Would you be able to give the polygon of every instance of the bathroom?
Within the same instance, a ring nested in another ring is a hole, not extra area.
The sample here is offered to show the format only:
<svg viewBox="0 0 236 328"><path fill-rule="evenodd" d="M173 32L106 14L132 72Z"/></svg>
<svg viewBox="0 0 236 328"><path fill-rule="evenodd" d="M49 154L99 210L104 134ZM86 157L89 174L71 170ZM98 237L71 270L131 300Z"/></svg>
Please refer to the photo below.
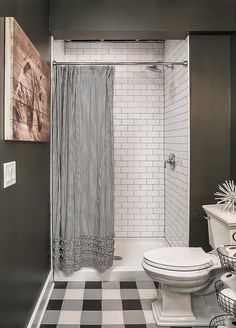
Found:
<svg viewBox="0 0 236 328"><path fill-rule="evenodd" d="M64 65L89 68L106 65L114 67L113 87L114 171L114 214L115 256L113 265L104 271L86 267L69 274L53 270L51 245L53 230L52 214L53 198L53 142L29 142L4 140L4 127L1 123L0 134L1 164L16 161L16 184L0 190L1 218L0 231L3 252L1 256L1 288L5 296L0 305L0 327L68 327L72 326L109 327L157 327L151 308L158 287L143 269L143 254L152 249L180 247L202 247L206 253L210 250L207 223L202 205L217 203L214 194L224 180L235 180L235 98L234 94L235 76L235 34L236 28L235 1L206 0L204 5L195 0L170 3L162 0L108 2L80 1L12 1L0 7L1 17L14 17L33 43L44 60L50 64L53 79L57 68ZM81 308L83 288L85 301L91 301L92 309ZM4 76L4 54L1 50L0 59L1 76ZM4 20L1 19L0 43L4 43ZM3 85L0 84L2 106L0 117L3 122ZM55 107L52 106L51 135L53 130ZM171 154L175 155L175 166L171 165ZM52 78L52 104L55 97Z"/></svg>

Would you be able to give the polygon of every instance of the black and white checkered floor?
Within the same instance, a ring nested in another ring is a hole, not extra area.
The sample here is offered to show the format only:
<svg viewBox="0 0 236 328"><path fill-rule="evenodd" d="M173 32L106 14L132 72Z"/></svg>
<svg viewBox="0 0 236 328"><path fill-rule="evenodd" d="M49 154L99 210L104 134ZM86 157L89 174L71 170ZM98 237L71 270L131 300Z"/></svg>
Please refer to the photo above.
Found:
<svg viewBox="0 0 236 328"><path fill-rule="evenodd" d="M95 282L88 281L84 282L56 282L40 328L70 328L74 327L87 328L156 328L155 320L152 313L151 304L153 300L157 297L156 285L153 281L121 282Z"/></svg>

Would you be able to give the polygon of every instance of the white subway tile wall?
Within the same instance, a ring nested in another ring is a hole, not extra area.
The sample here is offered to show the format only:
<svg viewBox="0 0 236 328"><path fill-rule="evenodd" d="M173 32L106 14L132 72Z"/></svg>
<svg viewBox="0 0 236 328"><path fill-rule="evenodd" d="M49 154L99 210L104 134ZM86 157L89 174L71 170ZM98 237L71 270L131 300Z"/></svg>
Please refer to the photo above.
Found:
<svg viewBox="0 0 236 328"><path fill-rule="evenodd" d="M54 61L64 61L65 53L65 42L62 40L55 40L53 41L52 50L52 57Z"/></svg>
<svg viewBox="0 0 236 328"><path fill-rule="evenodd" d="M161 73L150 72L145 66L124 65L126 66L116 66L114 89L114 137L115 177L115 237L164 237L164 170L163 166L164 154L164 79L163 68ZM103 42L70 42L54 41L54 59L58 61L152 61L163 60L164 42L143 43Z"/></svg>
<svg viewBox="0 0 236 328"><path fill-rule="evenodd" d="M188 179L189 173L189 90L188 67L176 66L175 69L167 68L164 71L165 95L165 159L172 153L175 153L177 162L176 169L172 171L169 167L165 168L165 237L171 246L188 246L189 224L189 181ZM188 60L188 39L181 41L166 41L164 47L164 61L181 61Z"/></svg>

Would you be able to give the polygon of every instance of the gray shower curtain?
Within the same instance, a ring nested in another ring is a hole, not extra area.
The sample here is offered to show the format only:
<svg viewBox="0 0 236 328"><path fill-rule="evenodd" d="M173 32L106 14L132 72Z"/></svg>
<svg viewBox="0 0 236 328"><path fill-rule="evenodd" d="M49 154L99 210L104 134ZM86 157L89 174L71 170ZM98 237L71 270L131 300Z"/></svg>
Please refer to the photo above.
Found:
<svg viewBox="0 0 236 328"><path fill-rule="evenodd" d="M114 183L113 150L113 90L114 68L109 66L93 66L59 65L54 67L53 107L52 114L52 205L53 227L53 249L54 269L70 273L85 266L94 267L102 271L111 266L113 262L114 246L114 214L113 187Z"/></svg>

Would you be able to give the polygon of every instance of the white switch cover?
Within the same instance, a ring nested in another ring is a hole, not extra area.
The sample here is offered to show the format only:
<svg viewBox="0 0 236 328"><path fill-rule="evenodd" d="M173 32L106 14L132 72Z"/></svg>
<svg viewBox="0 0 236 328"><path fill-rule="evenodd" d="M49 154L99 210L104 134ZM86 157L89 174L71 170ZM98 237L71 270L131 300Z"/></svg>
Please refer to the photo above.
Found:
<svg viewBox="0 0 236 328"><path fill-rule="evenodd" d="M3 164L4 170L4 188L6 188L16 183L16 162L14 161L12 162L5 163Z"/></svg>

